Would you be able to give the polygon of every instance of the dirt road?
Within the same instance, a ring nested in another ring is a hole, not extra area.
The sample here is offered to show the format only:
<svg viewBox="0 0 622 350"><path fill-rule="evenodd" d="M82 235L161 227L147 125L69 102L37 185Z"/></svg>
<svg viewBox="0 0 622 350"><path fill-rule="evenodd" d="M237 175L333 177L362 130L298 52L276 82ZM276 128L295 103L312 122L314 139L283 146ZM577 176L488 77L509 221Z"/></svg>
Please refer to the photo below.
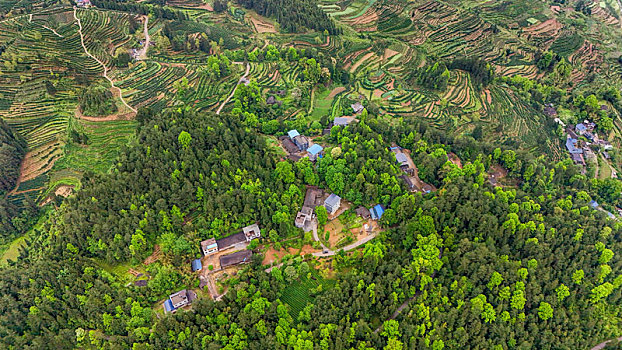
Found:
<svg viewBox="0 0 622 350"><path fill-rule="evenodd" d="M590 349L593 350L600 350L605 348L608 343L612 342L612 340L608 340L608 341L603 342L597 345ZM616 339L619 341L622 341L622 337L620 337Z"/></svg>
<svg viewBox="0 0 622 350"><path fill-rule="evenodd" d="M138 60L145 60L147 57L147 52L150 44L150 38L148 30L148 24L149 18L148 16L144 16L144 35L145 39L143 47L141 49L138 54Z"/></svg>
<svg viewBox="0 0 622 350"><path fill-rule="evenodd" d="M340 251L348 251L356 248L360 246L365 244L373 239L377 236L377 233L374 233L368 236L367 236L360 240L335 251L326 249L325 250L321 252L313 253L312 255L316 257L326 257L333 256Z"/></svg>
<svg viewBox="0 0 622 350"><path fill-rule="evenodd" d="M240 83L247 77L250 71L250 64L246 62L246 70L244 74L238 81L236 85L231 93L227 98L221 105L215 114L219 115L224 107L230 100L234 95L235 92ZM235 64L244 64L241 62L232 62Z"/></svg>
<svg viewBox="0 0 622 350"><path fill-rule="evenodd" d="M79 33L82 47L86 55L90 57L99 63L104 69L103 76L106 80L108 80L111 85L112 89L117 90L120 99L123 104L129 109L136 114L137 110L130 106L124 99L120 88L115 86L113 81L108 75L108 69L104 63L96 57L90 53L88 51L85 44L84 39L83 30L80 19L77 16L77 9L78 8L74 7L73 12L74 18L77 22L79 27Z"/></svg>

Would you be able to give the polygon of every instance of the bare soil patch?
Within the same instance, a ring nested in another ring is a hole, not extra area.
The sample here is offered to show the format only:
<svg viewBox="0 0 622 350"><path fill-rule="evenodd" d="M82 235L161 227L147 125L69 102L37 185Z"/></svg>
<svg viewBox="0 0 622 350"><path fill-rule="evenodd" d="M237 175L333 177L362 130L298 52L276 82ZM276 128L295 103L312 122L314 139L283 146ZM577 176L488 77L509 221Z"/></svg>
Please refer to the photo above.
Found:
<svg viewBox="0 0 622 350"><path fill-rule="evenodd" d="M373 56L374 56L374 53L370 52L366 54L355 63L354 63L350 69L350 72L352 72L356 71L357 68L367 60Z"/></svg>
<svg viewBox="0 0 622 350"><path fill-rule="evenodd" d="M250 19L258 33L277 33L275 26L271 23L264 19L259 18L254 16L255 15L250 15Z"/></svg>
<svg viewBox="0 0 622 350"><path fill-rule="evenodd" d="M56 196L61 196L65 198L69 197L73 192L74 186L66 185L61 185L56 188L55 192L54 192Z"/></svg>
<svg viewBox="0 0 622 350"><path fill-rule="evenodd" d="M297 250L291 247L286 250L284 249L277 250L271 245L268 250L264 253L264 258L262 262L263 265L270 265L274 263L275 261L279 261L285 256L289 254L296 254Z"/></svg>
<svg viewBox="0 0 622 350"><path fill-rule="evenodd" d="M159 245L156 244L154 247L154 252L148 257L144 260L143 264L146 265L152 264L160 259L162 253L161 252Z"/></svg>
<svg viewBox="0 0 622 350"><path fill-rule="evenodd" d="M457 155L452 152L451 151L448 155L449 160L455 165L462 169L462 165L461 160Z"/></svg>
<svg viewBox="0 0 622 350"><path fill-rule="evenodd" d="M328 96L329 98L333 98L338 94L346 90L346 88L344 87L336 87L336 88L332 90Z"/></svg>
<svg viewBox="0 0 622 350"><path fill-rule="evenodd" d="M386 60L394 56L400 52L387 48L384 53L384 60Z"/></svg>

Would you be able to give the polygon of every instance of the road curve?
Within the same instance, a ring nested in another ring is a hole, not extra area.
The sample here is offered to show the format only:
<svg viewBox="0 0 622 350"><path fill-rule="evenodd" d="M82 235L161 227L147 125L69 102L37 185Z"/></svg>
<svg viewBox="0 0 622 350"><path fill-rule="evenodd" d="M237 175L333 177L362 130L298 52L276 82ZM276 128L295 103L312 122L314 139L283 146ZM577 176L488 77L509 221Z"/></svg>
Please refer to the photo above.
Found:
<svg viewBox="0 0 622 350"><path fill-rule="evenodd" d="M593 350L601 350L605 348L607 344L613 341L614 340L607 340L597 345L590 349ZM618 337L617 339L618 341L622 341L622 337Z"/></svg>

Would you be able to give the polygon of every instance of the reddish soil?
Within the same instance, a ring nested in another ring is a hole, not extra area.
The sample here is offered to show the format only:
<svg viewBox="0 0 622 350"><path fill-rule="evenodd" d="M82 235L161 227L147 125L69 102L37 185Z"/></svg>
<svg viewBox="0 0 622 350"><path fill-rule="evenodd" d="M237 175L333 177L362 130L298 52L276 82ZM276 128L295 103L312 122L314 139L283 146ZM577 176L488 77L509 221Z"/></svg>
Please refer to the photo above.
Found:
<svg viewBox="0 0 622 350"><path fill-rule="evenodd" d="M384 60L386 60L394 56L400 52L386 48L384 54Z"/></svg>
<svg viewBox="0 0 622 350"><path fill-rule="evenodd" d="M293 248L288 248L286 251L285 249L277 250L272 246L270 246L268 250L264 253L264 259L262 262L263 265L270 265L274 262L278 260L281 260L285 255L292 254L296 254L297 250Z"/></svg>
<svg viewBox="0 0 622 350"><path fill-rule="evenodd" d="M250 19L258 33L277 33L275 26L267 21L267 20L256 17L252 15L251 14Z"/></svg>
<svg viewBox="0 0 622 350"><path fill-rule="evenodd" d="M373 96L374 98L378 98L378 99L382 98L382 94L384 93L382 90L376 89L373 92Z"/></svg>
<svg viewBox="0 0 622 350"><path fill-rule="evenodd" d="M55 193L56 196L61 196L66 198L70 196L73 192L74 186L65 185L61 185L56 188Z"/></svg>
<svg viewBox="0 0 622 350"><path fill-rule="evenodd" d="M329 98L333 98L338 94L346 90L346 88L344 87L338 87L334 89L333 89L328 96Z"/></svg>
<svg viewBox="0 0 622 350"><path fill-rule="evenodd" d="M492 98L491 93L489 89L485 89L487 90L484 90L484 92L486 100L487 103L490 104L492 103Z"/></svg>
<svg viewBox="0 0 622 350"><path fill-rule="evenodd" d="M355 72L358 67L374 55L374 53L370 52L366 54L355 63L352 66L349 70L351 72Z"/></svg>
<svg viewBox="0 0 622 350"><path fill-rule="evenodd" d="M461 160L457 155L452 152L448 154L448 157L451 162L457 166L462 169L462 165Z"/></svg>
<svg viewBox="0 0 622 350"><path fill-rule="evenodd" d="M20 174L16 184L16 189L18 188L20 183L33 179L48 171L53 167L55 162L61 157L61 150L55 142L52 142L39 148L35 151L31 151L27 152L20 167ZM43 158L39 158L40 155L48 153L51 148L55 150L47 157Z"/></svg>
<svg viewBox="0 0 622 350"><path fill-rule="evenodd" d="M144 265L148 265L153 263L160 259L161 255L161 251L159 245L156 244L154 247L154 251L150 256L145 259L143 263Z"/></svg>

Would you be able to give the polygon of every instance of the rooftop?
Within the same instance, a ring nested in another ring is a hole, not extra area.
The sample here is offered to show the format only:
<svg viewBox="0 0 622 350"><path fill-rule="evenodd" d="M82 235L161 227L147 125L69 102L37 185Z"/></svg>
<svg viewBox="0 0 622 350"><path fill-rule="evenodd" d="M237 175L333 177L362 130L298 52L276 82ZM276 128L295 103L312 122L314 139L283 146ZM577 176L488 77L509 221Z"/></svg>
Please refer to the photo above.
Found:
<svg viewBox="0 0 622 350"><path fill-rule="evenodd" d="M192 271L198 271L202 269L202 263L200 259L196 259L191 262Z"/></svg>
<svg viewBox="0 0 622 350"><path fill-rule="evenodd" d="M307 152L313 155L316 155L323 151L323 147L317 144L315 144L313 145L307 149Z"/></svg>
<svg viewBox="0 0 622 350"><path fill-rule="evenodd" d="M177 304L181 302L186 301L188 300L188 296L186 288L182 290L177 292L171 295L170 296L169 300L171 301L173 305Z"/></svg>
<svg viewBox="0 0 622 350"><path fill-rule="evenodd" d="M333 123L337 126L346 126L353 122L355 119L351 117L335 117Z"/></svg>
<svg viewBox="0 0 622 350"><path fill-rule="evenodd" d="M295 129L288 131L288 136L292 139L297 136L300 136L299 132Z"/></svg>
<svg viewBox="0 0 622 350"><path fill-rule="evenodd" d="M223 268L243 263L249 263L252 256L252 251L248 250L242 250L228 255L222 256L220 258L221 267Z"/></svg>
<svg viewBox="0 0 622 350"><path fill-rule="evenodd" d="M166 312L171 312L175 310L175 309L170 299L166 299L164 303L164 308Z"/></svg>
<svg viewBox="0 0 622 350"><path fill-rule="evenodd" d="M208 239L203 241L202 240L200 244L202 249L204 250L207 248L217 246L217 243L215 239L214 238L210 238Z"/></svg>
<svg viewBox="0 0 622 350"><path fill-rule="evenodd" d="M250 225L243 228L242 231L243 232L245 236L251 236L260 235L261 232L259 227L257 223Z"/></svg>
<svg viewBox="0 0 622 350"><path fill-rule="evenodd" d="M370 211L366 208L362 206L360 207L359 207L355 210L357 215L360 216L365 219L369 218L371 215Z"/></svg>
<svg viewBox="0 0 622 350"><path fill-rule="evenodd" d="M396 161L401 164L407 165L408 163L408 158L404 153L398 152L400 153L395 153Z"/></svg>
<svg viewBox="0 0 622 350"><path fill-rule="evenodd" d="M578 140L570 137L569 135L567 138L566 145L566 147L571 154L574 153L579 154L584 152L580 149L576 147Z"/></svg>
<svg viewBox="0 0 622 350"><path fill-rule="evenodd" d="M324 204L332 207L337 205L340 203L341 199L338 195L334 194L332 194L325 200Z"/></svg>
<svg viewBox="0 0 622 350"><path fill-rule="evenodd" d="M246 236L243 232L239 232L223 238L217 240L217 242L219 250L221 250L229 248L237 244L246 242Z"/></svg>
<svg viewBox="0 0 622 350"><path fill-rule="evenodd" d="M384 212L384 208L382 205L378 204L372 208L370 209L371 216L373 220L377 220L381 218Z"/></svg>

